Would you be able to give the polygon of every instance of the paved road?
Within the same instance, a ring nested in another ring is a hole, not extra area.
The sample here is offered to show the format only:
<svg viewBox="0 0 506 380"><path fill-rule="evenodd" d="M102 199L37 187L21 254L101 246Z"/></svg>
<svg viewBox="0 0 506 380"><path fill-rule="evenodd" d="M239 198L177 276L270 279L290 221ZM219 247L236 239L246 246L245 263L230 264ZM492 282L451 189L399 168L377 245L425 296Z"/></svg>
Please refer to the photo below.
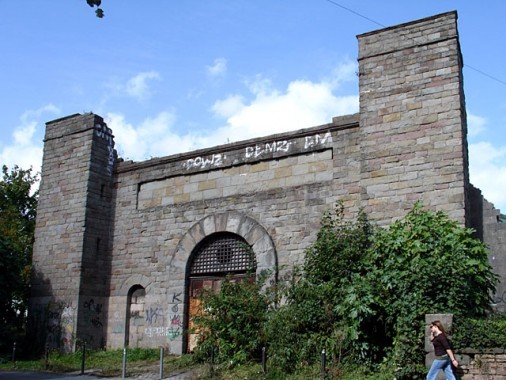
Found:
<svg viewBox="0 0 506 380"><path fill-rule="evenodd" d="M82 380L92 380L99 379L98 377L85 375L66 375L49 373L31 372L5 371L0 371L0 380L63 380L75 380L78 378Z"/></svg>

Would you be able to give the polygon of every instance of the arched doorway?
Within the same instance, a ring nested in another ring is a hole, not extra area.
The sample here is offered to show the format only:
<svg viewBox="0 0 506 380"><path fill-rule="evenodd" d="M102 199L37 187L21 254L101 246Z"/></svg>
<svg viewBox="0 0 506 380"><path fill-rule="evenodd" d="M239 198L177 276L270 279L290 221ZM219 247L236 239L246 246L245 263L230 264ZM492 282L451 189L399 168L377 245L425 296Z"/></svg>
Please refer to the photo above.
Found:
<svg viewBox="0 0 506 380"><path fill-rule="evenodd" d="M188 277L188 332L187 351L191 352L196 345L199 334L197 328L192 321L192 316L196 315L201 309L200 301L198 297L199 293L203 289L208 289L216 291L220 291L221 283L226 276L230 277L234 280L241 280L246 278L250 275L255 275L257 264L254 252L251 246L247 243L245 239L238 235L230 232L217 232L208 236L197 245L190 256L190 261Z"/></svg>
<svg viewBox="0 0 506 380"><path fill-rule="evenodd" d="M213 236L218 237L222 234L229 233L233 236L240 238L242 243L246 242L254 254L256 275L263 273L271 273L267 281L272 284L276 282L278 271L278 263L276 251L273 241L265 228L254 219L242 213L234 211L224 211L226 212L208 215L190 227L180 240L173 255L173 260L185 260L186 264L184 289L174 288L175 293L184 292L184 307L183 330L188 332L191 294L189 285L191 277L202 280L206 277L206 273L196 273L192 276L192 266L199 251ZM187 333L181 336L181 340L171 346L174 352L188 352L189 341ZM210 271L209 277L216 276L221 273L219 277L224 278L223 272ZM179 299L177 304L173 302L170 306L178 308L179 304ZM215 281L212 286L218 285ZM236 276L241 275L236 272Z"/></svg>

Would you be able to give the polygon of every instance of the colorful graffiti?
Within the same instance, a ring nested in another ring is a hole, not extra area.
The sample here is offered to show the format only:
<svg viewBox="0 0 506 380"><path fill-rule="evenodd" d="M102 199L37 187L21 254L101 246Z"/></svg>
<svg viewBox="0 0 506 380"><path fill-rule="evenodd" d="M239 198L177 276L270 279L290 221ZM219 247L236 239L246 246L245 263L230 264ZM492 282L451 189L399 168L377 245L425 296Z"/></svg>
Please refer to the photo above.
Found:
<svg viewBox="0 0 506 380"><path fill-rule="evenodd" d="M47 345L52 349L61 349L68 352L72 351L75 341L75 323L77 316L77 307L70 301L51 301L47 303L35 305L33 309L32 322L37 328L38 333L35 339L43 345Z"/></svg>

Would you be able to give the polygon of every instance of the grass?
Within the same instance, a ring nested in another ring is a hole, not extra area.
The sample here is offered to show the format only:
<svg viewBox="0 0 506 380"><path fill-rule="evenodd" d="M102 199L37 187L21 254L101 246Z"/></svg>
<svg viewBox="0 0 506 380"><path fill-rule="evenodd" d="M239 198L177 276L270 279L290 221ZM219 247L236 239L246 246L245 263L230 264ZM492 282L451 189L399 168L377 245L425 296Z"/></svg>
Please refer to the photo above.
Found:
<svg viewBox="0 0 506 380"><path fill-rule="evenodd" d="M34 360L18 360L14 362L4 359L0 359L0 370L39 371L48 371L61 373L76 372L80 372L82 365L82 355L81 351L68 354L63 354L55 351L50 353L47 362L42 358ZM92 371L99 373L104 376L121 376L123 365L123 349L117 350L91 350L85 352L85 364L84 368L86 372ZM148 372L159 373L160 357L160 351L157 349L129 349L127 352L126 370L129 375ZM169 355L164 355L164 374L169 374L173 372L194 367L192 357L188 355L177 356Z"/></svg>
<svg viewBox="0 0 506 380"><path fill-rule="evenodd" d="M267 366L267 371L265 375L260 363L248 363L231 368L221 365L215 365L213 368L214 380L254 380L258 379L269 380L297 380L318 379L322 378L320 365L307 366L292 374L287 374ZM44 358L33 360L19 360L15 362L0 359L0 370L37 371L48 371L61 373L76 372L80 373L81 369L82 353L78 352L69 354L62 354L55 351L49 354L47 369ZM85 371L106 377L118 377L122 375L123 349L117 350L104 350L86 351L85 356ZM159 373L160 350L156 349L128 349L127 354L127 376L132 377L145 373ZM210 364L195 364L191 355L176 356L172 355L164 355L164 376L192 369L193 379L210 379ZM394 377L392 373L383 373L373 372L360 367L343 367L335 368L329 367L327 371L326 379L353 380L389 380Z"/></svg>
<svg viewBox="0 0 506 380"><path fill-rule="evenodd" d="M290 375L272 368L267 368L267 374L263 373L261 365L257 363L249 363L231 368L221 368L217 365L214 369L214 379L219 380L256 380L260 379L265 380L295 380L322 379L321 369L320 365L307 366ZM396 377L390 372L386 373L374 372L361 367L353 368L344 367L342 368L327 368L325 380L339 379L340 380L390 380ZM195 370L193 379L210 379L210 374L209 365L202 366Z"/></svg>

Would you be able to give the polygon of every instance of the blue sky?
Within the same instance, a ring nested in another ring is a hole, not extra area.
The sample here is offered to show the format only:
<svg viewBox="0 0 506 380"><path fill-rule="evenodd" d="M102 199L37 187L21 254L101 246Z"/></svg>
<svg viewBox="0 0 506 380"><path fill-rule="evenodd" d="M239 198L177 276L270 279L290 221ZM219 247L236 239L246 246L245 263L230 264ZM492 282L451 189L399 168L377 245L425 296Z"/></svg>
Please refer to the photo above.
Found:
<svg viewBox="0 0 506 380"><path fill-rule="evenodd" d="M464 79L469 129L470 181L482 190L485 197L504 212L506 208L506 87L504 32L506 1L425 0L421 1L391 0L204 0L166 1L101 0L105 18L97 19L85 0L0 0L0 8L3 15L0 25L2 58L0 62L1 113L0 164L40 170L45 122L75 113L93 112L103 116L115 135L116 147L121 157L137 161L255 137L328 123L334 116L358 112L357 52L357 34L453 10L458 10L460 39L464 60Z"/></svg>

